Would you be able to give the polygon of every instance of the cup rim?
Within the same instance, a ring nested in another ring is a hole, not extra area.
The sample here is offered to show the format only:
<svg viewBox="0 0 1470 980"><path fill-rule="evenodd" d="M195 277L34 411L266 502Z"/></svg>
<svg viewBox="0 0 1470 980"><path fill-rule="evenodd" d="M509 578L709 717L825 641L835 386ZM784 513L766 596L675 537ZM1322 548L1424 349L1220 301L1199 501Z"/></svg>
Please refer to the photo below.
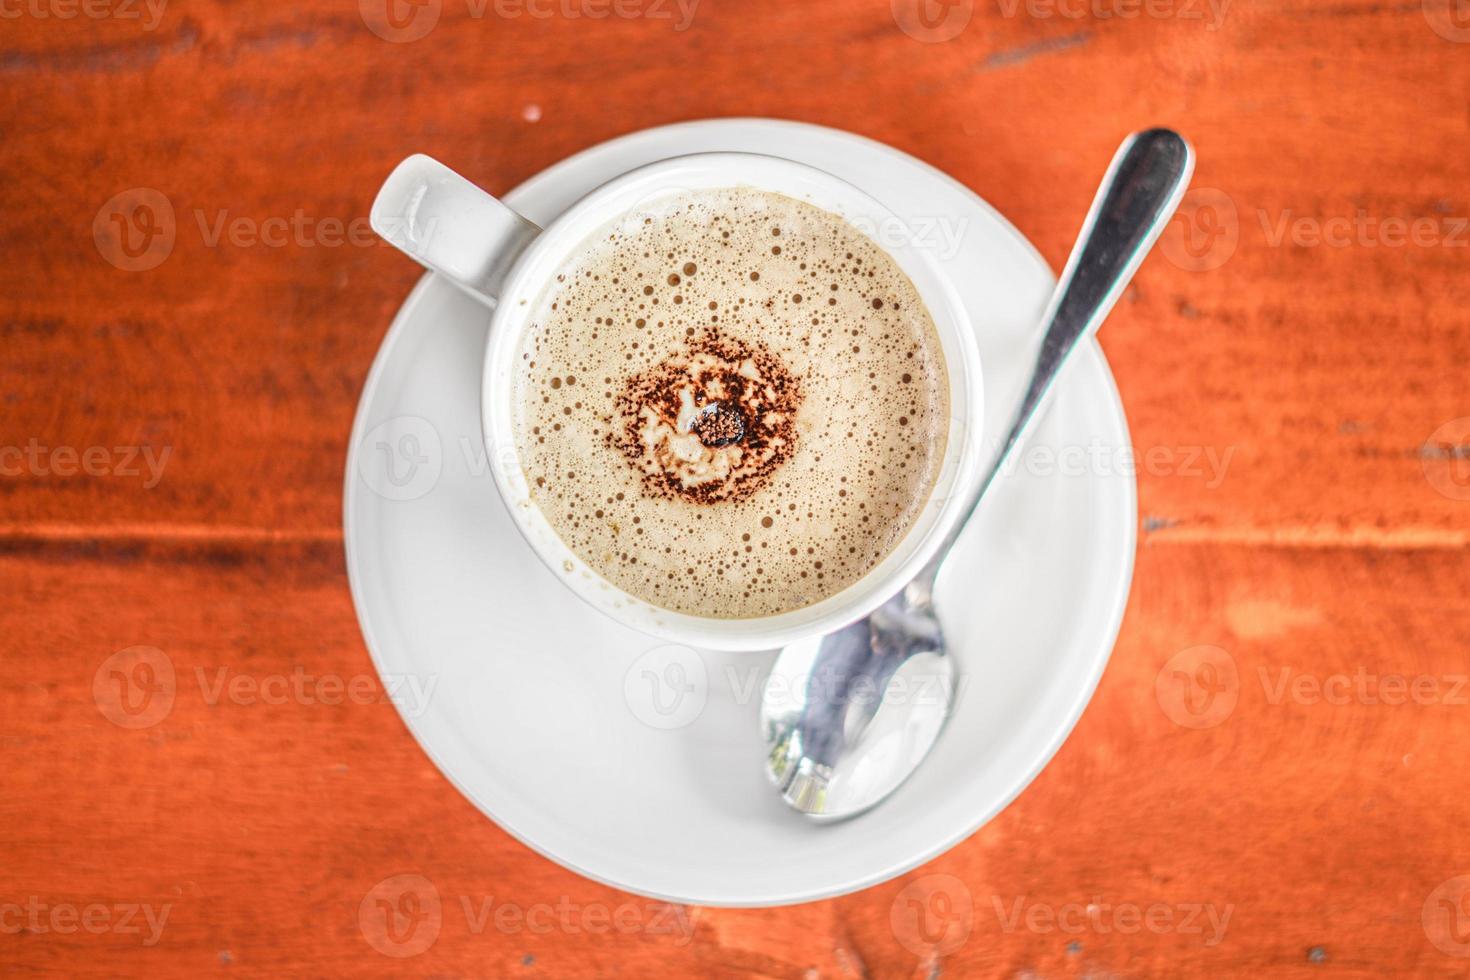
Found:
<svg viewBox="0 0 1470 980"><path fill-rule="evenodd" d="M970 317L955 288L934 257L914 244L873 242L906 273L934 321L949 375L951 422L941 472L918 517L883 558L855 582L816 603L774 615L750 618L716 618L675 612L648 602L614 585L579 557L553 530L528 491L514 436L514 355L537 301L550 284L550 278L592 234L646 201L684 191L746 186L803 200L853 223L854 217L895 221L906 228L901 218L866 191L819 168L767 154L719 151L680 155L637 167L594 188L550 222L512 264L491 318L482 369L481 402L482 435L497 491L519 533L546 567L583 600L617 622L659 639L715 650L764 651L830 632L865 616L918 574L962 514L958 510L978 480L984 397L980 358ZM667 179L681 172L685 181Z"/></svg>

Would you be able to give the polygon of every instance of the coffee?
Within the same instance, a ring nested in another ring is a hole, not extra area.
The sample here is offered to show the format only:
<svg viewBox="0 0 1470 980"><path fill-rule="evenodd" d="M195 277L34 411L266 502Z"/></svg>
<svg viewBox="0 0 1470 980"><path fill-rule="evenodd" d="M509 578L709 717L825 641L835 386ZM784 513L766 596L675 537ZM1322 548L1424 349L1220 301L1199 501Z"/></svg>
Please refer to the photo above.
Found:
<svg viewBox="0 0 1470 980"><path fill-rule="evenodd" d="M947 371L933 321L907 276L887 253L841 217L789 197L745 187L668 196L593 234L538 300L518 352L521 364L515 395L517 451L535 503L560 538L595 571L626 592L657 606L694 616L759 618L798 609L835 594L863 577L898 544L926 503L942 467L949 422Z"/></svg>

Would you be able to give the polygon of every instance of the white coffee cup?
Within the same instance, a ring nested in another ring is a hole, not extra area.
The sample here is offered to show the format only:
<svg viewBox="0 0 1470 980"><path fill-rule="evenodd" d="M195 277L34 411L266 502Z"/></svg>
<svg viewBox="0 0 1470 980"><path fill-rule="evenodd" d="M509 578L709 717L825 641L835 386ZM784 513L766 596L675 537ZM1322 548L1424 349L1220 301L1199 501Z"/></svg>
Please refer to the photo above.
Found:
<svg viewBox="0 0 1470 980"><path fill-rule="evenodd" d="M636 169L594 189L542 230L436 160L417 154L403 161L384 182L371 211L371 226L389 242L493 309L483 371L482 402L483 434L494 479L516 525L539 557L579 596L615 620L662 639L717 650L764 650L830 631L868 614L922 569L955 521L978 479L983 398L980 361L971 324L960 298L924 245L905 231L909 226L867 194L824 171L776 157L747 153L703 153L668 159ZM857 582L814 605L762 618L732 619L692 616L657 607L616 587L587 565L558 537L532 499L516 450L513 407L518 343L541 293L592 234L668 196L728 187L749 187L798 199L835 214L872 236L912 281L933 319L947 365L951 416L943 466L927 502L900 543Z"/></svg>

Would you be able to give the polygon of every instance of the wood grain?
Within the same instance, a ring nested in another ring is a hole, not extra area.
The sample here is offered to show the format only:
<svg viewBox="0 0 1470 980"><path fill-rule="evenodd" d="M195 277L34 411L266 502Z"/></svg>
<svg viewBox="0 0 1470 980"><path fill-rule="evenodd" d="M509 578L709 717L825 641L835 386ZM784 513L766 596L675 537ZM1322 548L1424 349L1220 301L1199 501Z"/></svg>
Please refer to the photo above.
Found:
<svg viewBox="0 0 1470 980"><path fill-rule="evenodd" d="M54 16L67 0L17 0L0 8L0 453L0 497L0 745L0 930L7 903L172 905L156 945L130 933L0 931L0 971L10 974L494 975L911 976L1463 975L1463 949L1422 921L1436 887L1470 871L1462 779L1468 706L1450 695L1469 646L1470 475L1445 447L1464 443L1470 337L1463 285L1470 262L1470 32L1446 0L1172 4L976 0L969 25L950 41L925 44L901 31L886 0L702 0L684 31L677 17L532 17L523 7L444 0L433 32L408 44L375 37L355 3L169 2L158 20ZM1195 195L1104 331L1139 455L1142 535L1135 588L1113 662L1082 722L1053 764L1004 814L951 853L898 881L837 901L775 911L669 910L585 881L531 853L479 816L430 765L388 704L210 703L199 676L371 678L340 560L340 480L355 401L388 321L419 272L376 242L337 245L320 222L359 223L382 176L408 151L431 152L497 193L596 141L670 121L732 115L789 117L857 131L925 158L987 197L1058 266L1117 139L1145 123L1179 127L1200 151ZM433 881L444 902L440 938L419 957L391 959L365 941L356 909L377 881L405 872ZM108 721L93 694L94 674L115 652L140 645L165 652L180 681L167 721L135 732ZM106 201L133 188L156 188L172 207L175 246L158 267L132 273L109 263L92 230ZM1204 645L1222 649L1237 669L1234 711L1211 728L1175 724L1170 659ZM628 908L640 925L627 933L496 928L469 915L491 896L527 905ZM1435 698L1391 705L1353 685L1394 675L1437 682ZM252 228L299 221L280 247L213 236L240 217ZM1229 917L1219 941L1180 922L1194 905ZM1126 907L1175 916L1169 929L1125 931ZM1341 676L1346 704L1309 693Z"/></svg>

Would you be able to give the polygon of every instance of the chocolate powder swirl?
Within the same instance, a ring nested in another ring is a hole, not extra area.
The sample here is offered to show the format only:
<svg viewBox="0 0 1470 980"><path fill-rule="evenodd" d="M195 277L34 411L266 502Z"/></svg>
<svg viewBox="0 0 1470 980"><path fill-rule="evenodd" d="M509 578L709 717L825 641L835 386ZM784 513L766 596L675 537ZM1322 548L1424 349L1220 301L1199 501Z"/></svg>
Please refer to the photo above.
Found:
<svg viewBox="0 0 1470 980"><path fill-rule="evenodd" d="M606 438L642 476L645 490L653 496L705 504L743 500L760 490L796 449L796 413L802 398L801 384L769 350L710 332L689 340L684 349L627 380L616 401L618 424Z"/></svg>

